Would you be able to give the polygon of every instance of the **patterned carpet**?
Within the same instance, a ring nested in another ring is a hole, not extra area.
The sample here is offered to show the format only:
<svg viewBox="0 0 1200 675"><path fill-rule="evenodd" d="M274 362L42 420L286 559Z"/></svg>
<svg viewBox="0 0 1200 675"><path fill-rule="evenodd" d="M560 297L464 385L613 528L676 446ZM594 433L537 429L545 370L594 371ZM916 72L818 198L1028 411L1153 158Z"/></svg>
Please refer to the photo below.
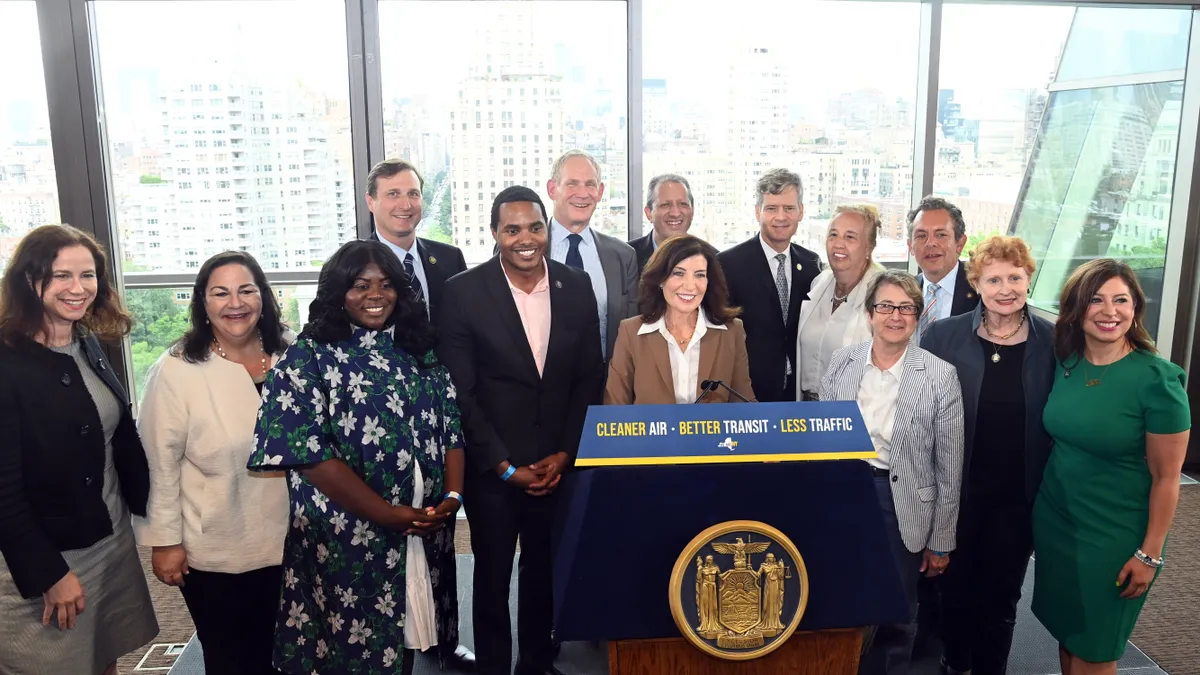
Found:
<svg viewBox="0 0 1200 675"><path fill-rule="evenodd" d="M1168 563L1160 577L1142 614L1132 641L1170 675L1200 675L1200 641L1194 639L1200 627L1200 519L1200 486L1183 486L1167 553ZM192 636L194 629L179 591L161 584L150 572L149 550L142 550L142 558L161 628L160 635L154 644L122 659L120 663L122 673L149 672L165 673L175 659L166 653L169 645L184 646ZM468 530L466 521L460 521L456 535L458 553L470 553ZM134 669L144 659L141 669Z"/></svg>

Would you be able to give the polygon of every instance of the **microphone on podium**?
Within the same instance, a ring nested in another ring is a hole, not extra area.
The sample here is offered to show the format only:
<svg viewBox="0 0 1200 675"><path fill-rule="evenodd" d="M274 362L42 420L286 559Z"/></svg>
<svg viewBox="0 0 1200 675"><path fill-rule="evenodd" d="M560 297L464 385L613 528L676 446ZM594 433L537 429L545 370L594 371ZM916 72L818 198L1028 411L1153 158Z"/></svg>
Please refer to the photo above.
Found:
<svg viewBox="0 0 1200 675"><path fill-rule="evenodd" d="M747 398L720 380L705 380L701 382L702 395L696 400L697 404L708 393L722 387L731 394L744 402L751 402Z"/></svg>

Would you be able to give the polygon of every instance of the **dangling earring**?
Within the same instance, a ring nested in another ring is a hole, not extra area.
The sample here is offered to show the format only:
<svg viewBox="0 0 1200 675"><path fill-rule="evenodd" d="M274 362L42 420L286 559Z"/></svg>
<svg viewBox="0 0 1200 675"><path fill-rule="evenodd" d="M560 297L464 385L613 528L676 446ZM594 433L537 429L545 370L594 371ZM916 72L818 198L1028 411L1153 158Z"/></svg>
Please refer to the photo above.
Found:
<svg viewBox="0 0 1200 675"><path fill-rule="evenodd" d="M207 316L205 319L205 324L208 325L210 324L210 320Z"/></svg>

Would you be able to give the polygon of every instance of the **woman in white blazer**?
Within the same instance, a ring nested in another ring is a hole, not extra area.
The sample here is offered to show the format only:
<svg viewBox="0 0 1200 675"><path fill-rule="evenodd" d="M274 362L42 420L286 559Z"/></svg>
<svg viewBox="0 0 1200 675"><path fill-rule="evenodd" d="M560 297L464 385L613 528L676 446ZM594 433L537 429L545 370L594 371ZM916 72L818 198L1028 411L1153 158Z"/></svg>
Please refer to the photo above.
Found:
<svg viewBox="0 0 1200 675"><path fill-rule="evenodd" d="M259 265L249 254L228 251L207 260L200 270L191 296L189 331L158 360L149 373L137 424L148 458L151 480L147 517L133 519L138 544L153 547L152 569L161 582L181 588L203 649L206 672L231 675L276 673L271 664L275 613L280 599L282 554L289 513L285 474L257 474L245 469L256 443L255 432L263 380L290 342L278 303Z"/></svg>
<svg viewBox="0 0 1200 675"><path fill-rule="evenodd" d="M814 279L806 300L802 306L798 324L796 362L799 370L796 378L797 400L818 400L821 382L834 352L841 348L872 339L871 326L865 307L867 289L871 282L884 268L872 259L881 223L878 209L869 203L837 206L828 226L826 243L828 267Z"/></svg>

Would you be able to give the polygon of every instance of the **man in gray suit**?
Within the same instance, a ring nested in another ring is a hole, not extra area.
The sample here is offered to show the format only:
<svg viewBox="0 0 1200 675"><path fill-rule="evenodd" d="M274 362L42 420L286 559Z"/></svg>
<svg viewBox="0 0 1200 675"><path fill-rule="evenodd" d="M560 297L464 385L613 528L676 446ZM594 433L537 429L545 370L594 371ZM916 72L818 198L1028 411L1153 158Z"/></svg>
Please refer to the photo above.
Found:
<svg viewBox="0 0 1200 675"><path fill-rule="evenodd" d="M611 357L620 321L638 313L638 270L636 253L628 243L594 230L589 224L604 191L598 163L586 151L570 150L556 160L546 190L555 204L550 229L550 256L552 260L583 270L589 274L597 300L601 340L605 361Z"/></svg>
<svg viewBox="0 0 1200 675"><path fill-rule="evenodd" d="M835 351L821 385L820 401L857 401L878 457L869 459L881 511L909 606L909 620L902 624L879 626L860 664L859 675L907 675L916 631L917 589L920 576L936 577L948 566L947 554L955 548L964 446L964 428L961 389L955 368L912 343L923 307L923 294L914 276L890 269L878 275L868 288L867 310L871 318L873 340Z"/></svg>

